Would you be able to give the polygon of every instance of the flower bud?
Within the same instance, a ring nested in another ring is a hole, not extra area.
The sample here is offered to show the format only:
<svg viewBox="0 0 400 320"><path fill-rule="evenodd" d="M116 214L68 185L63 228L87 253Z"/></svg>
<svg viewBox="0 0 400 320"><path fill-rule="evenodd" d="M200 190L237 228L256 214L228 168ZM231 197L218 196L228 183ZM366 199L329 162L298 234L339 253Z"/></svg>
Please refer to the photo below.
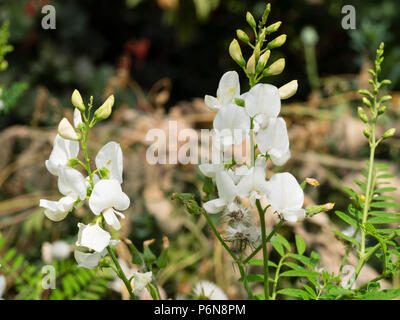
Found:
<svg viewBox="0 0 400 320"><path fill-rule="evenodd" d="M368 129L366 127L363 132L364 136L368 139L370 138L370 134Z"/></svg>
<svg viewBox="0 0 400 320"><path fill-rule="evenodd" d="M247 73L252 75L255 74L255 69L256 65L255 64L256 60L254 52L249 59L247 63L246 69Z"/></svg>
<svg viewBox="0 0 400 320"><path fill-rule="evenodd" d="M282 22L280 21L279 21L275 23L270 25L266 28L266 33L269 34L270 34L277 31L279 28Z"/></svg>
<svg viewBox="0 0 400 320"><path fill-rule="evenodd" d="M260 35L259 36L259 43L262 43L264 41L267 34L267 29L264 27L261 31Z"/></svg>
<svg viewBox="0 0 400 320"><path fill-rule="evenodd" d="M280 97L282 100L287 99L291 97L297 92L298 86L298 81L296 80L294 80L290 82L279 88L279 91Z"/></svg>
<svg viewBox="0 0 400 320"><path fill-rule="evenodd" d="M58 132L61 137L68 140L78 140L82 137L80 135L76 133L71 123L65 118L63 118L60 122L58 126Z"/></svg>
<svg viewBox="0 0 400 320"><path fill-rule="evenodd" d="M382 106L378 108L378 115L381 115L386 112L386 108L387 110L386 106Z"/></svg>
<svg viewBox="0 0 400 320"><path fill-rule="evenodd" d="M390 85L391 84L391 80L387 79L384 80L380 83L383 85Z"/></svg>
<svg viewBox="0 0 400 320"><path fill-rule="evenodd" d="M263 71L267 63L270 56L270 50L267 50L261 55L258 61L256 68L256 73L259 73Z"/></svg>
<svg viewBox="0 0 400 320"><path fill-rule="evenodd" d="M362 107L358 107L357 111L358 113L359 118L365 123L368 123L369 121L369 119L367 115Z"/></svg>
<svg viewBox="0 0 400 320"><path fill-rule="evenodd" d="M318 181L314 178L306 178L306 183L315 187L316 187L320 185Z"/></svg>
<svg viewBox="0 0 400 320"><path fill-rule="evenodd" d="M369 99L365 97L364 98L363 96L362 101L364 104L365 105L370 108L371 108L371 103Z"/></svg>
<svg viewBox="0 0 400 320"><path fill-rule="evenodd" d="M308 217L310 217L318 213L332 210L335 204L333 203L325 203L327 204L311 206L306 207L306 212Z"/></svg>
<svg viewBox="0 0 400 320"><path fill-rule="evenodd" d="M391 137L395 134L396 130L395 128L392 128L388 130L383 134L382 139L384 140Z"/></svg>
<svg viewBox="0 0 400 320"><path fill-rule="evenodd" d="M368 96L372 97L371 93L367 90L366 89L362 89L358 91L359 94Z"/></svg>
<svg viewBox="0 0 400 320"><path fill-rule="evenodd" d="M85 106L82 99L81 95L77 89L75 89L71 97L71 101L74 107L76 107L79 111L84 112L85 110Z"/></svg>
<svg viewBox="0 0 400 320"><path fill-rule="evenodd" d="M387 95L383 96L380 100L380 103L384 103L392 99L393 98L389 95Z"/></svg>
<svg viewBox="0 0 400 320"><path fill-rule="evenodd" d="M238 29L237 31L236 29L236 32L238 39L246 43L249 43L250 41L250 40L247 34L242 30Z"/></svg>
<svg viewBox="0 0 400 320"><path fill-rule="evenodd" d="M169 247L169 240L167 236L165 236L162 238L163 244L163 248L166 249Z"/></svg>
<svg viewBox="0 0 400 320"><path fill-rule="evenodd" d="M247 12L246 15L246 20L247 22L250 26L251 27L254 29L256 28L256 22L253 16L250 12Z"/></svg>
<svg viewBox="0 0 400 320"><path fill-rule="evenodd" d="M281 47L286 41L287 36L286 34L282 34L270 42L268 43L267 48L270 49Z"/></svg>
<svg viewBox="0 0 400 320"><path fill-rule="evenodd" d="M269 14L271 10L271 4L269 3L267 4L262 17L262 25L266 25L265 24L268 18Z"/></svg>
<svg viewBox="0 0 400 320"><path fill-rule="evenodd" d="M272 64L266 69L263 71L263 75L265 76L269 76L278 75L284 70L285 66L285 60L286 59L282 58L280 59L279 59Z"/></svg>
<svg viewBox="0 0 400 320"><path fill-rule="evenodd" d="M98 108L94 114L94 117L98 120L102 120L107 119L110 115L112 111L112 108L114 104L114 95L110 95L102 105Z"/></svg>
<svg viewBox="0 0 400 320"><path fill-rule="evenodd" d="M238 42L236 39L233 39L229 47L229 53L231 57L235 62L239 64L239 66L243 67L247 64L246 63L244 59Z"/></svg>

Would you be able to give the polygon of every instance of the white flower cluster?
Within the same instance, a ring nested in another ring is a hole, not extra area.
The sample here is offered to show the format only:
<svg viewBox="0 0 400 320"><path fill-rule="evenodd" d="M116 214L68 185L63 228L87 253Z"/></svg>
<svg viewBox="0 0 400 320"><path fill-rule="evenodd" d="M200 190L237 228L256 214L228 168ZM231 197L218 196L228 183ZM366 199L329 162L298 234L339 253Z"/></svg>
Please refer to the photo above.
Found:
<svg viewBox="0 0 400 320"><path fill-rule="evenodd" d="M283 165L290 157L289 140L285 122L279 115L281 107L281 100L293 95L297 89L297 81L293 81L279 89L271 84L256 84L248 92L240 94L239 75L234 71L229 71L222 76L217 92L217 97L206 95L205 100L206 105L217 112L213 125L216 134L221 144L221 153L226 149L243 142L248 136L251 140L255 135L255 144L260 152L256 158L252 153L253 160L249 163L234 158L229 164L216 161L209 163L200 164L199 168L205 176L215 179L219 198L204 203L203 207L208 213L213 214L223 211L227 215L244 210L238 206L238 198L248 198L252 207L257 200L265 196L273 209L285 220L295 222L305 217L305 211L302 207L304 200L304 192L294 177L288 172L274 174L270 180L266 180L266 172L267 160L270 159L274 165ZM249 233L249 225L243 224L231 225L227 232L231 235L236 234L241 235ZM253 240L257 235L252 232Z"/></svg>
<svg viewBox="0 0 400 320"><path fill-rule="evenodd" d="M78 247L75 251L74 255L79 265L88 268L96 268L101 258L107 254L107 247L115 245L117 241L111 239L110 233L103 228L101 216L114 230L119 230L121 226L119 219L125 217L120 211L126 210L130 204L130 199L122 190L123 157L120 145L115 142L109 142L101 148L95 159L97 170L93 172L91 177L85 177L76 169L72 167L71 163L80 161L77 158L79 151L79 134L74 130L83 124L80 111L76 108L74 112L74 128L65 117L58 126L58 133L54 141L54 146L49 158L45 164L49 172L58 177L58 188L63 197L57 201L40 200L40 206L44 208L45 215L52 221L62 221L72 209L80 206L87 200L94 217L93 222L87 225L78 222L78 239L76 243ZM108 173L104 176L98 175L102 171Z"/></svg>

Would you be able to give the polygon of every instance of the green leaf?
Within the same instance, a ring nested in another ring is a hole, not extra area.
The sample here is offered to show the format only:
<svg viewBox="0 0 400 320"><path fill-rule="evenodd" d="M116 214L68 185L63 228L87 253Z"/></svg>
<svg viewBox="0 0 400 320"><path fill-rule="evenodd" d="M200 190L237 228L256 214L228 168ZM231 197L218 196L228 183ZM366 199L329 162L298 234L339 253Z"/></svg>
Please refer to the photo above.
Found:
<svg viewBox="0 0 400 320"><path fill-rule="evenodd" d="M304 240L299 236L297 235L295 235L295 241L298 254L303 255L305 251L306 247Z"/></svg>
<svg viewBox="0 0 400 320"><path fill-rule="evenodd" d="M399 204L392 202L373 202L371 205L371 207L376 208L396 208L400 207L400 204Z"/></svg>
<svg viewBox="0 0 400 320"><path fill-rule="evenodd" d="M400 289L387 289L385 290L384 290L376 292L368 292L364 294L357 296L363 300L391 300L400 296Z"/></svg>
<svg viewBox="0 0 400 320"><path fill-rule="evenodd" d="M253 259L255 260L250 260L249 263L250 265L263 266L264 264L264 263L263 259ZM268 261L268 265L269 267L273 267L277 268L276 262L275 264L274 262L270 260Z"/></svg>
<svg viewBox="0 0 400 320"><path fill-rule="evenodd" d="M290 270L288 271L282 272L280 276L295 277L318 277L321 275L317 272L304 270L301 271L299 270Z"/></svg>
<svg viewBox="0 0 400 320"><path fill-rule="evenodd" d="M385 188L380 188L375 190L374 192L377 193L392 192L397 190L397 188L393 187L387 187Z"/></svg>
<svg viewBox="0 0 400 320"><path fill-rule="evenodd" d="M271 239L271 243L275 250L282 256L284 256L285 255L283 247L280 241L277 240L276 237L274 237Z"/></svg>
<svg viewBox="0 0 400 320"><path fill-rule="evenodd" d="M288 252L291 252L291 246L289 242L281 235L277 233L274 237L276 241L279 241L282 245L282 246L286 248Z"/></svg>
<svg viewBox="0 0 400 320"><path fill-rule="evenodd" d="M285 288L287 289L282 289L277 292L279 294L285 295L298 298L301 298L305 300L308 299L308 293L305 291L299 289L289 288Z"/></svg>
<svg viewBox="0 0 400 320"><path fill-rule="evenodd" d="M355 246L359 246L359 244L356 239L353 238L349 236L343 234L343 233L336 231L332 231L335 235L355 245Z"/></svg>
<svg viewBox="0 0 400 320"><path fill-rule="evenodd" d="M348 215L340 211L335 211L335 213L337 216L348 224L352 226L357 229L358 228L359 228L357 221L352 218Z"/></svg>

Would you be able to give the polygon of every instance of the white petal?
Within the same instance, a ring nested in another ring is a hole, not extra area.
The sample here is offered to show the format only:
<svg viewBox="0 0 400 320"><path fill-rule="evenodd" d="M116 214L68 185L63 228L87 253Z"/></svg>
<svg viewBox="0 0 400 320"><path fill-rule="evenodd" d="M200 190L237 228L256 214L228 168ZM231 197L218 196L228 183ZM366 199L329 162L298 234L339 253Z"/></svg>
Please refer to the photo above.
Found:
<svg viewBox="0 0 400 320"><path fill-rule="evenodd" d="M82 120L81 111L80 113L79 109L75 108L74 113L74 127L77 128L82 122L83 124Z"/></svg>
<svg viewBox="0 0 400 320"><path fill-rule="evenodd" d="M129 207L130 203L130 199L122 190L121 186L117 180L113 179L103 179L98 182L94 187L91 195L89 199L89 206L93 213L97 215L101 213L104 210L110 208L114 208L118 210L125 210Z"/></svg>
<svg viewBox="0 0 400 320"><path fill-rule="evenodd" d="M306 217L306 213L304 209L284 209L282 213L283 217L286 221L293 222L301 221L302 220Z"/></svg>
<svg viewBox="0 0 400 320"><path fill-rule="evenodd" d="M63 118L60 122L58 126L58 132L61 137L65 139L72 140L78 140L79 138L73 127L69 121L65 118Z"/></svg>
<svg viewBox="0 0 400 320"><path fill-rule="evenodd" d="M110 173L110 179L115 179L122 183L123 179L122 180L123 166L123 156L121 148L119 144L115 142L109 142L101 148L98 153L95 160L97 169L99 169L103 167L107 168Z"/></svg>
<svg viewBox="0 0 400 320"><path fill-rule="evenodd" d="M119 230L121 227L121 225L112 208L110 208L103 211L103 216L107 224L111 225L115 230Z"/></svg>
<svg viewBox="0 0 400 320"><path fill-rule="evenodd" d="M76 158L79 152L79 142L64 139L59 135L57 134L54 141L53 145L53 149L50 155L49 160L46 160L45 165L49 172L54 175L59 175L60 167L66 166L70 158Z"/></svg>
<svg viewBox="0 0 400 320"><path fill-rule="evenodd" d="M213 164L203 163L205 164L200 164L199 167L200 171L206 176L211 178L215 178L217 172L222 170L224 169L224 165L222 164Z"/></svg>
<svg viewBox="0 0 400 320"><path fill-rule="evenodd" d="M218 190L219 198L223 199L227 205L232 202L233 202L234 198L238 195L237 188L233 181L227 172L223 171L221 171L216 174L216 185Z"/></svg>
<svg viewBox="0 0 400 320"><path fill-rule="evenodd" d="M290 173L285 172L281 173L274 174L268 183L268 187L269 191L268 199L272 207L277 211L283 214L284 209L299 209L303 206L304 198L304 193L297 181Z"/></svg>
<svg viewBox="0 0 400 320"><path fill-rule="evenodd" d="M226 100L225 103L231 103L234 96L235 97L239 97L240 95L240 85L239 76L237 72L235 71L228 71L221 77L218 88L217 93L217 97L218 97L222 100ZM228 96L232 98L229 102Z"/></svg>
<svg viewBox="0 0 400 320"><path fill-rule="evenodd" d="M93 269L97 268L99 262L102 257L101 253L97 252L89 253L85 253L81 251L77 250L74 251L74 256L78 264L78 267L83 267L87 269Z"/></svg>
<svg viewBox="0 0 400 320"><path fill-rule="evenodd" d="M205 95L204 101L207 106L213 110L220 110L218 109L222 106L221 105L220 101L216 98L209 95Z"/></svg>
<svg viewBox="0 0 400 320"><path fill-rule="evenodd" d="M87 185L85 179L81 173L75 169L68 167L64 167L60 169L58 183L58 187L60 192L64 195L69 196L73 198L80 198L81 200L85 200L87 192Z"/></svg>
<svg viewBox="0 0 400 320"><path fill-rule="evenodd" d="M275 152L278 150L279 151L286 154L289 148L289 140L285 121L281 118L272 118L267 128L259 131L257 135L257 145L259 149L263 154L268 153L273 149L276 149ZM276 153L273 155L278 158Z"/></svg>
<svg viewBox="0 0 400 320"><path fill-rule="evenodd" d="M211 200L203 204L203 208L209 213L211 214L215 214L221 212L226 206L227 205L225 201L219 198L217 199Z"/></svg>
<svg viewBox="0 0 400 320"><path fill-rule="evenodd" d="M144 273L136 272L133 273L132 287L136 295L140 296L140 295L145 287L151 282L152 278L152 271Z"/></svg>
<svg viewBox="0 0 400 320"><path fill-rule="evenodd" d="M277 117L279 114L281 106L281 102L278 88L272 85L268 84L258 84L251 88L246 96L245 101L245 107L247 112L250 117L253 117L259 114L263 114L269 117Z"/></svg>
<svg viewBox="0 0 400 320"><path fill-rule="evenodd" d="M39 206L45 208L44 212L47 217L51 220L56 222L59 221L63 220L73 208L74 203L77 199L67 196L62 198L58 201L52 201L41 199L40 202Z"/></svg>
<svg viewBox="0 0 400 320"><path fill-rule="evenodd" d="M109 244L111 239L111 235L106 231L96 224L85 225L81 223L78 223L79 231L78 235L78 239L76 245L86 247L93 250L97 252L102 252Z"/></svg>

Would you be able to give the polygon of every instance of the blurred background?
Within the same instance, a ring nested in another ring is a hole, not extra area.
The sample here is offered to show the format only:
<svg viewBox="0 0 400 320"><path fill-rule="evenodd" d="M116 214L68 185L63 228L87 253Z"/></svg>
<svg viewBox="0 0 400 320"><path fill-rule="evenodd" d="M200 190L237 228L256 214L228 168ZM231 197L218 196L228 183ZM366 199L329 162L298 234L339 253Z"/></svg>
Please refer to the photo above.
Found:
<svg viewBox="0 0 400 320"><path fill-rule="evenodd" d="M160 250L163 234L169 238L169 264L156 277L168 298L181 298L188 295L197 281L207 279L219 285L230 298L242 299L246 296L236 281L239 277L222 248L210 233L203 218L186 214L182 207L170 199L173 192L193 192L200 196L203 181L195 165L150 165L145 161L147 131L155 127L167 130L169 120L178 120L178 128L210 128L215 115L203 103L204 94L214 95L221 75L228 70L240 70L230 58L227 50L239 27L251 34L244 17L248 10L259 20L265 7L266 1L234 0L0 0L0 25L8 21L9 41L14 50L5 56L9 66L0 72L0 259L0 271L7 279L4 299L116 299L128 297L107 273L78 269L71 253L77 234L77 222L85 218L89 209L83 206L62 222L52 223L38 206L40 198L58 199L57 180L45 169L44 162L50 154L58 122L65 116L72 120L71 92L77 87L86 102L92 94L97 107L113 92L116 102L112 117L93 130L90 147L93 157L105 142L112 140L120 143L124 153L124 191L130 196L132 203L118 237L131 239L139 249L145 240L155 238L154 251ZM393 99L378 131L382 133L390 127L399 128L400 100L400 22L398 15L400 4L399 0L279 0L271 0L272 10L268 22L284 21L279 31L288 35L287 44L275 50L272 59L286 58L286 72L270 80L278 87L294 79L300 81L297 95L283 104L282 113L288 125L291 142L292 158L280 171L291 171L301 183L308 176L320 181L320 187L306 187L306 205L333 202L343 211L350 202L342 186L356 187L353 180L359 179L368 153L368 146L362 133L364 124L358 119L356 109L361 102L357 90L368 87L369 69L380 41L385 43L385 59L382 76L391 80L390 93ZM286 225L280 232L290 238L294 232L304 237L309 247L321 255L321 267L337 272L344 246L330 231L344 228L333 215L323 213L302 224ZM399 134L380 147L377 156L379 161L387 163L396 177L392 183L399 186ZM41 285L41 266L53 264L57 271L57 290L44 290ZM56 30L41 28L42 6L52 4L56 10ZM349 4L356 8L356 30L342 29L342 7ZM128 248L122 244L116 249L126 268L134 269ZM364 273L364 279L372 278L380 266L371 264ZM52 244L61 240L69 243L64 254ZM243 92L248 88L242 73ZM272 227L275 222L271 216L267 226ZM400 202L400 193L396 191L392 193Z"/></svg>

